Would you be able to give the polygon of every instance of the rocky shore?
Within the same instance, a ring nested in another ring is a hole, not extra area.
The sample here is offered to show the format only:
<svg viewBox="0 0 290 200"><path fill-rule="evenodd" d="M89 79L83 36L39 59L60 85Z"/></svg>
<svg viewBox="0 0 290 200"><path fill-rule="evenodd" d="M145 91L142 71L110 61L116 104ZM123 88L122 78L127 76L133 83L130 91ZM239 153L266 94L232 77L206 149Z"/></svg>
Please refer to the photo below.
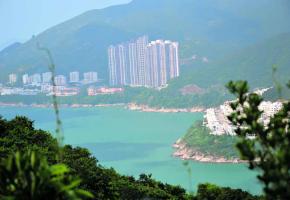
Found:
<svg viewBox="0 0 290 200"><path fill-rule="evenodd" d="M241 160L237 158L233 159L229 159L219 156L208 155L198 151L192 148L188 147L186 143L180 139L179 139L173 144L173 148L175 148L175 151L172 156L177 157L183 160L192 160L200 162L211 163L245 163L248 161Z"/></svg>
<svg viewBox="0 0 290 200"><path fill-rule="evenodd" d="M101 107L105 107L120 106L133 111L149 112L166 113L190 112L192 113L199 112L203 112L205 108L200 107L186 108L158 108L150 107L146 105L139 105L132 103L126 104L122 103L118 103L120 104L59 104L59 107L70 108L82 108ZM0 102L0 107L27 107L44 108L48 108L53 107L53 104L37 104L31 103L33 104L15 103L8 103Z"/></svg>
<svg viewBox="0 0 290 200"><path fill-rule="evenodd" d="M127 105L127 109L136 111L149 112L169 113L187 112L195 113L196 112L202 112L206 109L202 107L183 108L164 108L150 107L147 105L140 105L133 103L131 103Z"/></svg>
<svg viewBox="0 0 290 200"><path fill-rule="evenodd" d="M125 104L95 104L97 105L91 104L59 104L59 107L66 108L81 108L98 107L104 107L121 106L125 106ZM53 107L53 104L33 104L15 103L6 103L0 102L0 107L26 107L43 108L49 108Z"/></svg>

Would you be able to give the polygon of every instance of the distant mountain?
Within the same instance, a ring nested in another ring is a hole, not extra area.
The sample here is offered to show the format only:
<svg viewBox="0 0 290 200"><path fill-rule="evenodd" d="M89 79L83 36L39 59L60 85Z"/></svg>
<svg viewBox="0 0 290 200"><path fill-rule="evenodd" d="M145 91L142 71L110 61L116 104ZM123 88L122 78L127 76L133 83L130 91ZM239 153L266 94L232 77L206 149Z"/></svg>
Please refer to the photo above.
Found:
<svg viewBox="0 0 290 200"><path fill-rule="evenodd" d="M93 10L53 27L34 37L26 43L12 47L7 48L0 52L0 80L4 80L8 73L41 72L46 71L48 63L45 55L36 48L37 41L43 46L48 47L52 52L59 73L67 73L73 70L78 70L82 72L88 70L97 70L101 78L108 79L107 64L107 47L111 44L122 42L141 35L146 34L152 39L162 38L176 40L181 43L181 55L183 59L199 53L216 59L228 53L267 38L290 30L290 24L286 19L290 19L289 7L286 0L261 0L257 1L247 0L238 0L234 1L224 0L154 0L135 0L127 5L115 6L99 10Z"/></svg>

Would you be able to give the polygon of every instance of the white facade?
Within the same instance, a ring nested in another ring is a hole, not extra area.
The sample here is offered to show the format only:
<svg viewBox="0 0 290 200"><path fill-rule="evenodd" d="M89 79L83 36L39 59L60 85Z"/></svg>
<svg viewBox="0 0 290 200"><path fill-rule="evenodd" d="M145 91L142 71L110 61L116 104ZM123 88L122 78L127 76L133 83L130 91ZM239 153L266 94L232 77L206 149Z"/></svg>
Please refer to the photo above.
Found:
<svg viewBox="0 0 290 200"><path fill-rule="evenodd" d="M146 65L147 67L147 78L146 85L150 87L161 87L166 85L168 80L179 76L179 68L178 47L178 43L169 41L157 40L156 41L152 41L147 47L146 55L147 55Z"/></svg>
<svg viewBox="0 0 290 200"><path fill-rule="evenodd" d="M129 68L129 84L133 86L135 86L139 84L138 73L138 68L137 70L138 61L137 63L138 58L137 57L137 47L136 43L129 43L128 47L129 49L128 48Z"/></svg>
<svg viewBox="0 0 290 200"><path fill-rule="evenodd" d="M116 48L114 46L110 46L108 49L108 54L109 62L108 60L109 70L109 81L110 85L118 85L117 69L116 56Z"/></svg>
<svg viewBox="0 0 290 200"><path fill-rule="evenodd" d="M66 85L66 77L62 75L57 75L59 76L55 76L54 81L57 87L58 86L62 86Z"/></svg>
<svg viewBox="0 0 290 200"><path fill-rule="evenodd" d="M109 66L109 70L110 86L119 85L142 86L152 87L156 88L165 86L168 80L179 76L179 66L178 47L178 43L169 41L158 40L148 43L148 36L142 36L133 41L124 44L120 44L115 46L110 46L108 49Z"/></svg>
<svg viewBox="0 0 290 200"><path fill-rule="evenodd" d="M125 45L122 44L117 46L117 55L119 59L117 61L117 69L119 77L118 76L118 81L120 85L126 85L127 83L127 71L126 69L128 64L126 63L128 62L127 55L127 50Z"/></svg>
<svg viewBox="0 0 290 200"><path fill-rule="evenodd" d="M52 73L50 72L44 72L46 73L42 73L42 82L45 83L50 83L52 79Z"/></svg>
<svg viewBox="0 0 290 200"><path fill-rule="evenodd" d="M170 76L170 79L174 78L179 76L179 45L177 42L165 41L166 61L167 60L166 64L168 67L167 66L168 71L167 72L169 78Z"/></svg>
<svg viewBox="0 0 290 200"><path fill-rule="evenodd" d="M9 80L8 79L9 84L15 84L17 81L17 75L15 74L9 74L8 78Z"/></svg>
<svg viewBox="0 0 290 200"><path fill-rule="evenodd" d="M24 74L22 77L22 81L24 85L30 84L29 83L29 75L28 74Z"/></svg>
<svg viewBox="0 0 290 200"><path fill-rule="evenodd" d="M69 76L70 78L70 82L73 83L78 83L80 80L79 76L79 72L75 71L76 72L70 72Z"/></svg>
<svg viewBox="0 0 290 200"><path fill-rule="evenodd" d="M137 57L137 75L138 73L137 80L137 85L140 86L145 86L146 84L146 67L147 69L146 62L146 50L148 43L148 37L146 36L145 36L138 38L136 41L136 47L137 53L136 51Z"/></svg>
<svg viewBox="0 0 290 200"><path fill-rule="evenodd" d="M94 83L98 81L98 73L96 72L87 72L83 74L84 78L84 82L87 83Z"/></svg>
<svg viewBox="0 0 290 200"><path fill-rule="evenodd" d="M108 49L109 67L109 71L110 85L114 86L115 85L123 85L140 86L144 86L146 81L146 57L145 53L148 42L148 36L145 36L138 38L134 41L132 41L127 43L119 44L115 46L110 46Z"/></svg>
<svg viewBox="0 0 290 200"><path fill-rule="evenodd" d="M158 41L152 41L147 47L147 59L146 63L147 67L147 80L146 85L150 87L158 87L166 85L167 81L166 58L164 41L160 40L156 40Z"/></svg>
<svg viewBox="0 0 290 200"><path fill-rule="evenodd" d="M41 82L41 75L37 73L35 75L34 73L31 77L31 84L35 85L39 85Z"/></svg>
<svg viewBox="0 0 290 200"><path fill-rule="evenodd" d="M230 105L231 101L227 101L222 105L218 108L210 108L205 111L204 119L205 117L204 123L210 130L210 134L217 135L221 135L225 134L230 135L235 135L234 128L235 128L227 118L233 111ZM259 110L263 112L260 119L259 120L264 126L268 126L271 117L273 116L282 109L282 103L278 101L274 102L267 101L263 101L259 106ZM252 134L247 137L251 138L255 137Z"/></svg>

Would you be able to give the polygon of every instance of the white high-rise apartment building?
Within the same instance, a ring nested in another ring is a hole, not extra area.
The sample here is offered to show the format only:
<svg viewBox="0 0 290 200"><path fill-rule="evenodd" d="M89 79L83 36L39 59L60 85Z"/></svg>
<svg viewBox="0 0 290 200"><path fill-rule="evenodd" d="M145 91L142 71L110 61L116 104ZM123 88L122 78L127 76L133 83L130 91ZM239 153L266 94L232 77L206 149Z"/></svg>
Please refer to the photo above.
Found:
<svg viewBox="0 0 290 200"><path fill-rule="evenodd" d="M145 73L146 69L146 57L145 53L148 42L148 36L143 36L134 41L117 45L115 46L110 46L108 49L109 67L109 71L110 85L125 85L140 86L144 86L146 81Z"/></svg>
<svg viewBox="0 0 290 200"><path fill-rule="evenodd" d="M142 37L141 37L136 40L137 52L137 70L138 74L137 79L137 85L144 86L146 85L146 50L148 43L148 36L144 36Z"/></svg>
<svg viewBox="0 0 290 200"><path fill-rule="evenodd" d="M29 75L28 74L24 74L22 77L22 81L24 85L30 84L28 83L30 82Z"/></svg>
<svg viewBox="0 0 290 200"><path fill-rule="evenodd" d="M117 64L116 51L116 47L114 46L110 46L108 49L108 55L109 61L108 59L109 71L109 81L110 85L118 85L118 81Z"/></svg>
<svg viewBox="0 0 290 200"><path fill-rule="evenodd" d="M119 84L122 85L126 85L127 83L127 72L126 68L128 59L127 58L127 52L126 45L122 44L121 44L117 46L117 56L120 58L117 61L117 69L119 76Z"/></svg>
<svg viewBox="0 0 290 200"><path fill-rule="evenodd" d="M17 81L17 75L13 73L11 74L9 74L8 78L9 80L7 81L11 84L15 84Z"/></svg>
<svg viewBox="0 0 290 200"><path fill-rule="evenodd" d="M42 82L45 83L50 83L52 79L52 73L50 72L44 72L46 73L42 73Z"/></svg>
<svg viewBox="0 0 290 200"><path fill-rule="evenodd" d="M169 41L157 40L149 43L147 47L146 56L147 62L146 64L147 68L146 85L149 87L157 87L164 86L166 85L168 80L179 76L179 68L178 47L178 43Z"/></svg>
<svg viewBox="0 0 290 200"><path fill-rule="evenodd" d="M166 59L167 71L168 77L171 79L179 76L179 44L176 42L172 42L167 40L165 43Z"/></svg>
<svg viewBox="0 0 290 200"><path fill-rule="evenodd" d="M128 44L128 50L129 68L129 84L134 86L139 84L138 73L138 67L137 69L138 62L137 51L137 47L136 43L133 42Z"/></svg>
<svg viewBox="0 0 290 200"><path fill-rule="evenodd" d="M31 77L31 82L32 84L37 85L41 83L41 75L37 73L35 75L34 73Z"/></svg>
<svg viewBox="0 0 290 200"><path fill-rule="evenodd" d="M179 76L179 68L178 47L178 43L169 41L159 40L153 41L148 43L148 36L144 36L132 41L124 44L120 44L115 46L111 46L108 48L109 68L109 73L110 85L126 85L137 86L158 87L165 86L168 80Z"/></svg>
<svg viewBox="0 0 290 200"><path fill-rule="evenodd" d="M87 72L83 74L84 78L84 82L87 83L94 83L98 81L98 76L97 72Z"/></svg>
<svg viewBox="0 0 290 200"><path fill-rule="evenodd" d="M54 81L57 87L58 86L62 86L66 85L66 77L62 75L59 75L54 77Z"/></svg>
<svg viewBox="0 0 290 200"><path fill-rule="evenodd" d="M79 76L79 72L75 71L76 72L70 72L69 76L70 78L70 82L73 83L78 83L80 80Z"/></svg>
<svg viewBox="0 0 290 200"><path fill-rule="evenodd" d="M108 50L109 62L110 85L125 85L129 84L130 80L128 68L129 68L128 51L127 45L125 44L120 44L116 46L110 46Z"/></svg>

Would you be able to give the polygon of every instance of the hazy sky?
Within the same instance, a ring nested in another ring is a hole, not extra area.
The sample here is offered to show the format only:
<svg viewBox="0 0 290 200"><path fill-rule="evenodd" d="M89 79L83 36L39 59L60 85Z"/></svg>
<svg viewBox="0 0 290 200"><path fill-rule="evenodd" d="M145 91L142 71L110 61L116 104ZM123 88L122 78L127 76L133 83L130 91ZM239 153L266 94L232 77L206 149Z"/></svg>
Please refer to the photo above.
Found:
<svg viewBox="0 0 290 200"><path fill-rule="evenodd" d="M130 2L132 0L0 0L0 50L6 46L16 41L22 42L28 40L32 35L37 34L52 26L78 15L88 10L107 7L111 5L121 4Z"/></svg>

